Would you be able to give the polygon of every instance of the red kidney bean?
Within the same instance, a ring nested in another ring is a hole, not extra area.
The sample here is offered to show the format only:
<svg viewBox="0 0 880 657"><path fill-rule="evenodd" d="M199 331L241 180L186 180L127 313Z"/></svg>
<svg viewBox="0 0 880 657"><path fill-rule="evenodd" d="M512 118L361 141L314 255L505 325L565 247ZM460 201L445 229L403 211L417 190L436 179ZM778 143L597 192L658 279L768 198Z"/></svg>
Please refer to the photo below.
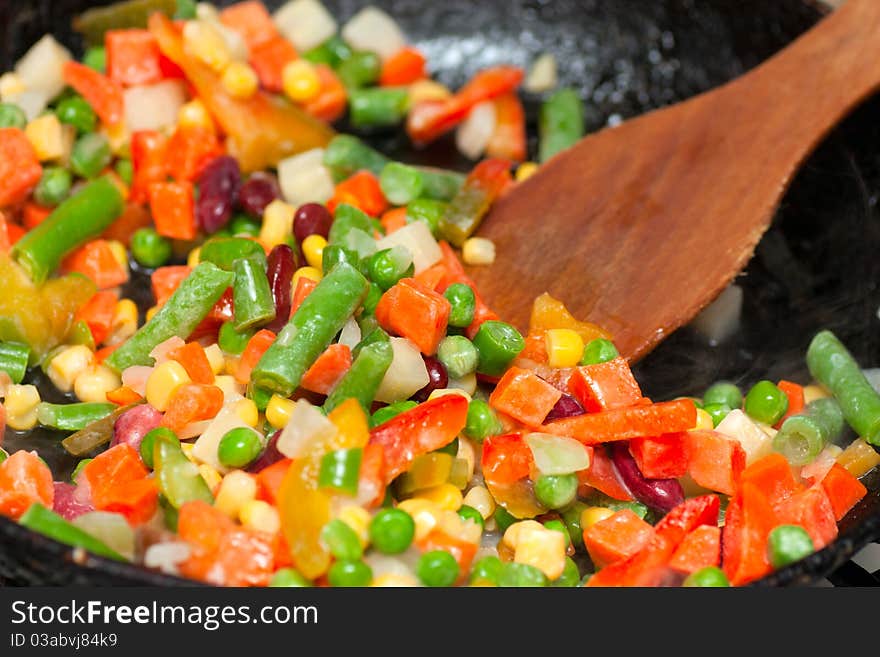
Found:
<svg viewBox="0 0 880 657"><path fill-rule="evenodd" d="M197 181L199 191L195 206L195 213L198 224L205 232L210 234L218 231L229 222L241 184L241 176L238 162L230 156L220 156L211 161L201 172Z"/></svg>
<svg viewBox="0 0 880 657"><path fill-rule="evenodd" d="M243 211L252 216L257 218L261 218L267 205L281 196L280 189L276 178L273 174L265 172L256 172L250 176L240 189L238 195L238 204Z"/></svg>
<svg viewBox="0 0 880 657"><path fill-rule="evenodd" d="M247 471L255 474L286 457L277 450L277 443L282 430L278 430L270 436L262 453L251 465L247 467Z"/></svg>
<svg viewBox="0 0 880 657"><path fill-rule="evenodd" d="M296 268L296 256L294 251L288 244L279 244L272 249L268 256L267 263L267 275L276 310L276 318L265 327L276 334L287 324L290 315L292 295L291 286L293 274Z"/></svg>
<svg viewBox="0 0 880 657"><path fill-rule="evenodd" d="M79 486L65 482L54 482L54 487L53 510L66 520L70 521L81 515L95 510L91 498L89 490L87 486Z"/></svg>
<svg viewBox="0 0 880 657"><path fill-rule="evenodd" d="M137 451L145 435L151 430L160 426L163 414L148 404L140 404L130 409L118 417L114 425L113 437L111 441L111 447L121 443L128 443Z"/></svg>
<svg viewBox="0 0 880 657"><path fill-rule="evenodd" d="M548 414L544 421L546 423L554 420L572 417L584 414L585 411L579 402L572 396L564 392L561 397Z"/></svg>
<svg viewBox="0 0 880 657"><path fill-rule="evenodd" d="M652 508L666 513L684 501L684 491L677 479L648 479L643 476L629 450L628 441L618 441L611 444L610 448L612 460L623 482L638 501Z"/></svg>
<svg viewBox="0 0 880 657"><path fill-rule="evenodd" d="M298 208L294 216L292 229L297 242L301 243L307 236L314 234L318 234L327 239L333 219L326 207L320 204L314 203L307 203Z"/></svg>
<svg viewBox="0 0 880 657"><path fill-rule="evenodd" d="M228 198L216 196L206 196L200 194L195 204L195 213L198 226L207 233L211 234L215 233L225 226L230 221L232 214L232 204Z"/></svg>
<svg viewBox="0 0 880 657"><path fill-rule="evenodd" d="M426 401L433 390L446 388L448 384L448 375L446 370L440 361L432 357L422 355L429 377L429 383L424 387L412 395L412 399L420 403Z"/></svg>

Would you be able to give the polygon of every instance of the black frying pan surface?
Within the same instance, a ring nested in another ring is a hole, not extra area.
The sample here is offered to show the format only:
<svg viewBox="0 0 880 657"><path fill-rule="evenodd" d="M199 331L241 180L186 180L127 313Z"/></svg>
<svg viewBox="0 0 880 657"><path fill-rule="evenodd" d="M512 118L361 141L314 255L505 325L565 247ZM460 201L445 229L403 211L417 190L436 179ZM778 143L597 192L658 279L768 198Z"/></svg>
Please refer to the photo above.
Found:
<svg viewBox="0 0 880 657"><path fill-rule="evenodd" d="M555 53L563 83L578 88L588 105L588 127L594 129L681 100L729 80L766 59L812 25L823 13L818 7L801 0L497 0L490 2L459 0L380 0L373 2L389 11L428 55L430 68L443 82L456 87L481 68L502 62L525 66L541 52ZM647 394L658 399L698 393L712 382L725 377L746 386L761 378L807 380L803 354L812 335L823 326L833 329L865 365L880 365L879 295L880 261L876 256L880 240L877 204L880 187L880 99L872 99L852 115L825 142L798 175L751 263L738 281L745 291L743 318L737 335L715 348L689 328L681 329L637 366L637 375ZM0 518L0 579L19 584L175 585L189 583L132 566L83 555ZM95 2L70 0L0 1L0 54L4 71L47 30L75 49L81 44L69 28L70 17ZM876 473L866 482L872 492L841 522L841 538L806 560L763 579L758 585L806 584L834 570L867 543L880 537L880 476ZM367 135L373 145L403 159L467 170L448 139L422 152L413 152L398 133ZM4 444L7 449L36 448L62 476L75 464L60 448L58 434L38 431L24 437L8 430ZM328 7L343 21L366 2L325 0ZM144 276L135 276L126 293L150 304ZM527 97L527 112L533 129L540 98Z"/></svg>

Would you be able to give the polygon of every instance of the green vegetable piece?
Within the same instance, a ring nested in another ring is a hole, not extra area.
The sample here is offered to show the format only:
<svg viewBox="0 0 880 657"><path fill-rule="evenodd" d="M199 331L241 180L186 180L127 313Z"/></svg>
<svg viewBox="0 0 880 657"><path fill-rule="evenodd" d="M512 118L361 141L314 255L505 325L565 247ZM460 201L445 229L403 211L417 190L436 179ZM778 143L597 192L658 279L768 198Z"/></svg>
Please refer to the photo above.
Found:
<svg viewBox="0 0 880 657"><path fill-rule="evenodd" d="M763 380L755 384L746 395L744 403L744 410L749 416L758 421L771 425L779 421L788 409L788 398L776 385L769 381Z"/></svg>
<svg viewBox="0 0 880 657"><path fill-rule="evenodd" d="M94 46L86 49L81 62L86 66L102 74L106 73L106 51L104 46Z"/></svg>
<svg viewBox="0 0 880 657"><path fill-rule="evenodd" d="M359 353L354 358L351 367L333 389L324 404L325 411L329 413L340 404L350 398L356 398L366 413L370 413L370 408L383 378L393 359L393 350L389 342L375 342L360 349Z"/></svg>
<svg viewBox="0 0 880 657"><path fill-rule="evenodd" d="M502 587L545 587L550 583L542 571L531 565L513 562L508 562L503 564L499 578L498 585Z"/></svg>
<svg viewBox="0 0 880 657"><path fill-rule="evenodd" d="M58 118L61 123L71 125L76 128L77 132L81 135L94 132L97 129L98 119L97 115L91 106L82 96L76 95L72 95L65 98L58 103L55 112Z"/></svg>
<svg viewBox="0 0 880 657"><path fill-rule="evenodd" d="M377 327L365 334L361 341L356 345L352 351L352 357L356 359L362 349L374 343L386 343L390 344L390 337L381 327Z"/></svg>
<svg viewBox="0 0 880 657"><path fill-rule="evenodd" d="M493 515L499 530L502 534L509 526L518 521L518 519L511 514L503 506L497 506Z"/></svg>
<svg viewBox="0 0 880 657"><path fill-rule="evenodd" d="M321 531L321 541L336 560L351 561L359 561L363 555L363 550L357 533L347 524L339 519L333 519L325 525Z"/></svg>
<svg viewBox="0 0 880 657"><path fill-rule="evenodd" d="M266 261L265 252L260 244L254 240L238 237L213 237L204 243L199 252L200 262L210 262L218 267L227 271L233 271L236 260L247 258L254 258L261 262L264 269Z"/></svg>
<svg viewBox="0 0 880 657"><path fill-rule="evenodd" d="M98 176L112 161L112 153L108 139L102 133L89 133L80 137L74 144L71 154L71 167L75 173L87 179L92 179Z"/></svg>
<svg viewBox="0 0 880 657"><path fill-rule="evenodd" d="M739 387L733 383L725 381L721 381L714 384L705 391L702 401L704 405L714 404L725 405L730 409L736 409L741 408L743 401L743 397Z"/></svg>
<svg viewBox="0 0 880 657"><path fill-rule="evenodd" d="M472 287L463 283L452 283L444 292L444 297L450 302L451 308L448 322L449 326L461 328L466 328L473 322L476 305L475 295Z"/></svg>
<svg viewBox="0 0 880 657"><path fill-rule="evenodd" d="M489 436L500 434L503 428L493 409L484 401L480 399L472 399L469 403L467 417L466 426L462 433L467 437L481 443Z"/></svg>
<svg viewBox="0 0 880 657"><path fill-rule="evenodd" d="M65 520L59 515L39 503L33 503L19 520L19 524L33 531L37 532L64 544L74 547L82 548L96 555L119 561L126 561L126 559L101 541Z"/></svg>
<svg viewBox="0 0 880 657"><path fill-rule="evenodd" d="M338 263L343 262L355 268L360 269L359 255L356 252L348 248L338 244L329 244L322 250L322 269L325 273L331 271Z"/></svg>
<svg viewBox="0 0 880 657"><path fill-rule="evenodd" d="M87 346L90 350L95 351L94 337L86 321L80 319L75 321L70 328L66 338L66 342L73 345L82 345Z"/></svg>
<svg viewBox="0 0 880 657"><path fill-rule="evenodd" d="M114 166L114 170L120 177L126 185L131 185L133 180L134 170L132 159L124 158L119 158Z"/></svg>
<svg viewBox="0 0 880 657"><path fill-rule="evenodd" d="M465 520L470 520L480 527L481 531L485 528L485 522L479 511L475 508L468 505L462 505L457 512L460 517Z"/></svg>
<svg viewBox="0 0 880 657"><path fill-rule="evenodd" d="M75 484L80 474L87 465L93 460L91 457L87 459L82 459L78 462L73 471L70 478L71 482Z"/></svg>
<svg viewBox="0 0 880 657"><path fill-rule="evenodd" d="M463 186L466 178L463 174L453 171L430 167L426 167L418 166L417 169L421 172L423 179L423 188L422 195L425 199L429 199L437 201L449 202L457 195Z"/></svg>
<svg viewBox="0 0 880 657"><path fill-rule="evenodd" d="M472 342L463 336L448 336L441 341L436 355L452 378L459 379L476 371L479 355Z"/></svg>
<svg viewBox="0 0 880 657"><path fill-rule="evenodd" d="M176 20L189 20L197 18L197 4L196 0L176 0L176 9L173 18Z"/></svg>
<svg viewBox="0 0 880 657"><path fill-rule="evenodd" d="M362 460L363 450L359 448L332 450L323 456L321 461L318 479L319 487L333 490L353 496L357 493L360 467Z"/></svg>
<svg viewBox="0 0 880 657"><path fill-rule="evenodd" d="M254 333L253 331L246 331L240 332L235 329L233 322L229 321L223 323L220 328L218 335L218 344L224 352L235 355L239 355L243 352Z"/></svg>
<svg viewBox="0 0 880 657"><path fill-rule="evenodd" d="M276 314L274 300L266 272L266 261L265 254L258 256L249 256L235 260L233 266L234 278L233 291L234 317L233 324L235 329L240 332L266 324L275 318Z"/></svg>
<svg viewBox="0 0 880 657"><path fill-rule="evenodd" d="M328 572L328 580L331 586L336 587L364 587L369 585L373 577L371 568L362 560L352 561L340 561L335 562L330 568Z"/></svg>
<svg viewBox="0 0 880 657"><path fill-rule="evenodd" d="M249 427L237 427L228 431L221 439L218 446L218 458L221 464L230 468L243 468L251 463L259 456L263 449L262 443L258 434Z"/></svg>
<svg viewBox="0 0 880 657"><path fill-rule="evenodd" d="M373 428L386 422L400 414L417 406L417 402L407 400L394 403L379 409L372 414L370 418L370 428Z"/></svg>
<svg viewBox="0 0 880 657"><path fill-rule="evenodd" d="M424 585L431 587L450 587L455 583L461 573L458 563L452 554L444 550L432 550L422 554L417 563L416 574Z"/></svg>
<svg viewBox="0 0 880 657"><path fill-rule="evenodd" d="M557 91L543 103L540 111L539 122L539 162L545 162L559 152L573 146L585 133L584 119L584 107L583 102L575 90L569 88L565 88Z"/></svg>
<svg viewBox="0 0 880 657"><path fill-rule="evenodd" d="M768 555L771 565L776 569L782 568L798 561L813 553L815 549L812 539L803 527L796 525L779 525L771 531L768 537Z"/></svg>
<svg viewBox="0 0 880 657"><path fill-rule="evenodd" d="M726 575L720 568L713 566L707 566L690 574L684 581L683 586L688 587L730 587L730 583Z"/></svg>
<svg viewBox="0 0 880 657"><path fill-rule="evenodd" d="M334 213L334 220L329 231L328 238L328 244L339 244L346 245L346 237L348 233L355 229L361 230L368 234L372 233L373 225L369 216L359 209L347 204L340 204L336 209Z"/></svg>
<svg viewBox="0 0 880 657"><path fill-rule="evenodd" d="M9 376L13 383L17 384L21 383L25 376L30 355L30 347L24 344L15 342L0 342L0 371L4 371Z"/></svg>
<svg viewBox="0 0 880 657"><path fill-rule="evenodd" d="M62 167L47 167L43 169L42 176L33 193L35 201L43 206L49 207L56 206L68 197L72 183L72 177L69 171Z"/></svg>
<svg viewBox="0 0 880 657"><path fill-rule="evenodd" d="M711 403L703 405L703 409L710 415L713 423L713 427L717 427L720 423L731 411L731 407L726 404L720 403Z"/></svg>
<svg viewBox="0 0 880 657"><path fill-rule="evenodd" d="M394 508L388 508L379 510L371 521L369 528L370 541L375 549L385 554L399 554L405 552L412 543L415 535L415 523L412 517L403 510Z"/></svg>
<svg viewBox="0 0 880 657"><path fill-rule="evenodd" d="M469 582L472 586L477 585L490 585L497 586L499 581L503 565L501 561L498 557L490 555L482 558L475 562L472 567Z"/></svg>
<svg viewBox="0 0 880 657"><path fill-rule="evenodd" d="M117 408L113 403L87 402L64 404L56 404L41 402L37 407L37 419L41 426L62 431L80 431L92 423L107 417Z"/></svg>
<svg viewBox="0 0 880 657"><path fill-rule="evenodd" d="M584 352L579 365L588 365L597 364L610 361L619 356L619 352L613 343L609 340L602 338L596 338L587 343L584 348Z"/></svg>
<svg viewBox="0 0 880 657"><path fill-rule="evenodd" d="M806 465L815 459L826 445L837 441L843 433L845 422L840 405L832 398L816 399L806 406L803 412L789 417L785 420L773 440L773 449L782 454L792 465L799 466Z"/></svg>
<svg viewBox="0 0 880 657"><path fill-rule="evenodd" d="M149 16L155 12L160 12L170 17L176 14L178 0L124 0L105 7L96 7L87 10L73 20L73 29L82 34L88 45L103 45L105 33L110 30L132 28L146 28Z"/></svg>
<svg viewBox="0 0 880 657"><path fill-rule="evenodd" d="M538 501L545 506L552 509L557 509L567 506L575 499L578 485L578 480L575 474L561 475L542 475L534 482L534 492Z"/></svg>
<svg viewBox="0 0 880 657"><path fill-rule="evenodd" d="M523 337L515 327L504 322L489 319L482 324L473 339L473 343L479 354L478 372L491 376L501 376L509 365L524 348L525 344Z"/></svg>
<svg viewBox="0 0 880 657"><path fill-rule="evenodd" d="M147 432L141 442L139 452L142 460L148 468L153 469L154 465L153 458L156 438L160 436L166 439L179 444L179 440L177 436L171 429L164 427L158 427Z"/></svg>
<svg viewBox="0 0 880 657"><path fill-rule="evenodd" d="M566 556L565 561L565 565L562 575L551 583L553 587L576 587L579 585L581 577L577 564L570 557Z"/></svg>
<svg viewBox="0 0 880 657"><path fill-rule="evenodd" d="M5 102L0 104L0 128L13 128L24 129L27 124L27 119L24 111L19 106L12 103Z"/></svg>
<svg viewBox="0 0 880 657"><path fill-rule="evenodd" d="M446 445L438 449L434 450L434 453L443 453L453 457L453 458L457 457L459 446L459 441L457 437Z"/></svg>
<svg viewBox="0 0 880 657"><path fill-rule="evenodd" d="M373 315L378 304L384 292L382 288L377 283L371 283L366 297L363 302L364 313L371 315ZM325 253L328 248L334 248L332 247L325 247Z"/></svg>
<svg viewBox="0 0 880 657"><path fill-rule="evenodd" d="M232 236L243 236L256 237L260 234L261 226L260 222L243 213L238 213L232 217L228 225L228 228Z"/></svg>
<svg viewBox="0 0 880 657"><path fill-rule="evenodd" d="M562 519L566 527L573 546L577 549L583 548L583 530L580 521L582 511L589 506L581 501L576 501L561 511Z"/></svg>
<svg viewBox="0 0 880 657"><path fill-rule="evenodd" d="M161 492L175 509L180 509L183 504L190 501L200 500L213 505L214 499L210 489L198 471L191 463L182 450L179 441L170 438L164 434L157 434L154 438L153 457L155 477Z"/></svg>
<svg viewBox="0 0 880 657"><path fill-rule="evenodd" d="M338 65L337 73L344 85L348 88L350 93L359 88L375 83L378 79L381 72L381 61L375 53L362 51L354 52Z"/></svg>
<svg viewBox="0 0 880 657"><path fill-rule="evenodd" d="M380 176L380 185L383 193L387 200L394 205L403 206L419 198L424 188L424 177L418 169L398 162L391 162L384 167Z"/></svg>
<svg viewBox="0 0 880 657"><path fill-rule="evenodd" d="M349 97L349 115L353 126L357 128L373 128L395 126L400 124L405 118L409 103L409 94L407 88L372 87L372 88L352 90ZM424 183L419 184L411 179L407 184L410 193L403 192L401 188L397 188L397 192L409 200L416 197L410 195L417 184L419 194Z"/></svg>
<svg viewBox="0 0 880 657"><path fill-rule="evenodd" d="M61 441L62 447L73 456L82 456L111 441L115 423L117 418L136 404L116 408L110 415L90 424L81 430L67 437Z"/></svg>
<svg viewBox="0 0 880 657"><path fill-rule="evenodd" d="M294 568L289 567L277 570L273 575L269 583L269 587L281 587L300 588L311 587L312 583Z"/></svg>
<svg viewBox="0 0 880 657"><path fill-rule="evenodd" d="M447 210L448 205L446 202L425 198L416 198L408 203L406 209L406 214L407 222L410 223L417 221L421 221L427 224L433 235L438 236L441 222Z"/></svg>
<svg viewBox="0 0 880 657"><path fill-rule="evenodd" d="M144 227L135 231L131 238L130 247L132 255L137 262L145 267L154 268L164 265L172 256L172 246L171 241L160 235L153 227Z"/></svg>
<svg viewBox="0 0 880 657"><path fill-rule="evenodd" d="M384 290L388 290L403 278L411 277L414 273L414 267L412 257L408 250L403 247L394 247L375 252L369 260L368 269L370 279Z"/></svg>
<svg viewBox="0 0 880 657"><path fill-rule="evenodd" d="M367 170L379 176L389 161L387 157L378 152L356 137L351 135L339 134L330 141L325 149L323 163L330 169L337 180L342 180L361 170Z"/></svg>

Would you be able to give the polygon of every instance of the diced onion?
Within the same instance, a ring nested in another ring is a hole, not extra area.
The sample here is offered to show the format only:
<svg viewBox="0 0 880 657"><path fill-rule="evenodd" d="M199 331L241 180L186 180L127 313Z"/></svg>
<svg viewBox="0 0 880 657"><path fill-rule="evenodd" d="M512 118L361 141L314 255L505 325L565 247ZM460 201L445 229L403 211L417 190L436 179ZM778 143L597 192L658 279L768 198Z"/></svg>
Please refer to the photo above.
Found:
<svg viewBox="0 0 880 657"><path fill-rule="evenodd" d="M277 441L276 447L281 454L290 458L300 458L306 454L309 445L314 439L328 440L337 434L336 426L314 406L304 399L300 399L296 403L288 421Z"/></svg>
<svg viewBox="0 0 880 657"><path fill-rule="evenodd" d="M15 69L25 87L29 91L39 91L45 93L48 101L60 94L66 85L63 78L63 66L65 62L71 60L71 53L56 41L51 35L47 34L34 44L17 63Z"/></svg>
<svg viewBox="0 0 880 657"><path fill-rule="evenodd" d="M580 442L572 438L540 433L531 433L526 435L525 440L532 452L536 467L542 474L553 475L560 475L569 474L589 468L591 461L590 451Z"/></svg>
<svg viewBox="0 0 880 657"><path fill-rule="evenodd" d="M523 84L524 90L531 93L542 93L553 89L558 85L557 68L557 62L555 56L551 53L544 53L537 58L532 65Z"/></svg>
<svg viewBox="0 0 880 657"><path fill-rule="evenodd" d="M772 453L772 437L764 431L740 409L734 409L728 413L715 430L719 433L739 442L746 453L746 465Z"/></svg>
<svg viewBox="0 0 880 657"><path fill-rule="evenodd" d="M330 199L333 195L335 186L330 171L323 165L324 149L313 149L285 159L279 162L277 167L279 183L284 198L287 202L297 206L312 202L323 203Z"/></svg>
<svg viewBox="0 0 880 657"><path fill-rule="evenodd" d="M478 104L473 107L465 120L457 129L455 138L457 147L460 152L471 160L477 160L485 151L495 131L497 122L494 102L487 101Z"/></svg>
<svg viewBox="0 0 880 657"><path fill-rule="evenodd" d="M356 13L344 26L341 33L345 42L355 50L375 52L382 60L388 59L406 46L406 38L394 19L385 12L374 6L368 6Z"/></svg>
<svg viewBox="0 0 880 657"><path fill-rule="evenodd" d="M374 254L377 250L376 240L370 235L361 229L355 228L351 228L345 235L342 241L343 246L357 253L359 258L367 258Z"/></svg>
<svg viewBox="0 0 880 657"><path fill-rule="evenodd" d="M149 546L144 553L144 565L148 568L157 569L165 573L175 575L179 573L178 565L189 558L191 549L188 543L180 541L157 543Z"/></svg>
<svg viewBox="0 0 880 657"><path fill-rule="evenodd" d="M317 0L293 0L285 4L274 13L273 18L278 31L293 44L299 52L305 52L318 46L336 34L337 24L331 13Z"/></svg>
<svg viewBox="0 0 880 657"><path fill-rule="evenodd" d="M430 379L423 359L418 348L407 338L392 337L390 340L393 352L393 360L385 374L376 394L377 401L389 403L407 399L428 384Z"/></svg>
<svg viewBox="0 0 880 657"><path fill-rule="evenodd" d="M28 121L31 121L38 117L46 108L52 95L46 91L39 89L29 89L4 100L18 106L24 113Z"/></svg>
<svg viewBox="0 0 880 657"><path fill-rule="evenodd" d="M145 130L162 130L176 124L179 111L186 101L186 92L184 84L181 80L165 80L155 84L132 87L124 90L125 123L129 131L133 132Z"/></svg>
<svg viewBox="0 0 880 657"><path fill-rule="evenodd" d="M415 273L418 274L436 263L442 259L442 252L437 242L434 238L427 224L421 221L414 221L377 241L377 248L381 250L400 245L408 249L412 255Z"/></svg>
<svg viewBox="0 0 880 657"><path fill-rule="evenodd" d="M72 524L96 538L127 559L133 560L135 549L135 539L133 530L124 517L118 513L99 511L94 511L83 514L72 520Z"/></svg>
<svg viewBox="0 0 880 657"><path fill-rule="evenodd" d="M723 342L736 332L739 326L743 297L743 289L736 285L731 285L721 293L717 299L700 313L692 322L693 328L708 339L709 343L714 346Z"/></svg>
<svg viewBox="0 0 880 657"><path fill-rule="evenodd" d="M360 328L356 320L352 317L350 317L343 326L338 340L339 344L347 345L351 350L360 342L362 337Z"/></svg>

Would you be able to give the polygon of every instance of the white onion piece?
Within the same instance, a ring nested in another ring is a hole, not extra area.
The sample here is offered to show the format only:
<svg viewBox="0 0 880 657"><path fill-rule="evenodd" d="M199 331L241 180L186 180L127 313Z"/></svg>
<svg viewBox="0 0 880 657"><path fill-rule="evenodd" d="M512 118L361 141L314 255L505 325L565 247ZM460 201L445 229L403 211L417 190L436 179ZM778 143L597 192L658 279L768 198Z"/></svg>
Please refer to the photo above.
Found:
<svg viewBox="0 0 880 657"><path fill-rule="evenodd" d="M157 569L164 573L175 575L179 573L178 565L189 558L191 549L187 543L180 541L157 543L149 546L144 553L144 565L148 568Z"/></svg>
<svg viewBox="0 0 880 657"><path fill-rule="evenodd" d="M549 91L555 88L558 84L557 67L557 62L555 56L551 53L543 53L533 63L524 81L523 86L524 90L531 93L541 93Z"/></svg>
<svg viewBox="0 0 880 657"><path fill-rule="evenodd" d="M352 349L362 340L361 330L357 322L354 317L350 317L343 326L339 336L338 342L347 346Z"/></svg>
<svg viewBox="0 0 880 657"><path fill-rule="evenodd" d="M590 451L580 442L572 438L540 433L530 433L525 436L525 441L531 450L533 455L536 467L542 474L551 475L565 475L589 468L591 461Z"/></svg>
<svg viewBox="0 0 880 657"><path fill-rule="evenodd" d="M237 401L223 406L210 424L195 442L192 453L196 459L213 467L223 474L229 470L221 464L218 457L218 447L223 436L232 429L243 428L253 429L244 422L236 411Z"/></svg>
<svg viewBox="0 0 880 657"><path fill-rule="evenodd" d="M94 537L122 556L130 560L134 559L135 545L134 532L122 514L100 511L92 511L79 516L71 521L73 525Z"/></svg>
<svg viewBox="0 0 880 657"><path fill-rule="evenodd" d="M740 409L734 409L720 422L715 431L739 442L746 454L746 466L772 452L772 437L759 426Z"/></svg>
<svg viewBox="0 0 880 657"><path fill-rule="evenodd" d="M304 399L300 399L296 403L287 424L278 439L276 446L279 452L290 458L300 458L306 454L311 443L316 439L325 440L333 439L337 432L336 426L314 406Z"/></svg>
<svg viewBox="0 0 880 657"><path fill-rule="evenodd" d="M59 94L64 88L66 84L63 78L63 64L71 59L71 53L56 41L51 35L46 34L29 49L16 65L15 70L25 87L29 91L39 91L46 94L46 100L50 100Z"/></svg>
<svg viewBox="0 0 880 657"><path fill-rule="evenodd" d="M442 259L442 252L426 223L421 221L415 221L378 240L376 245L378 250L392 248L399 245L405 247L411 253L415 272L417 275Z"/></svg>
<svg viewBox="0 0 880 657"><path fill-rule="evenodd" d="M38 117L46 108L51 98L51 94L44 90L36 89L27 89L7 99L6 102L14 103L23 111L28 121L31 121Z"/></svg>
<svg viewBox="0 0 880 657"><path fill-rule="evenodd" d="M277 166L279 183L284 199L288 202L297 206L312 202L323 203L332 197L335 187L330 171L323 165L324 149L317 148L295 155L280 161Z"/></svg>
<svg viewBox="0 0 880 657"><path fill-rule="evenodd" d="M701 334L708 339L709 343L714 346L723 342L736 332L739 326L743 297L743 289L736 285L731 285L719 295L717 299L700 313L690 325Z"/></svg>
<svg viewBox="0 0 880 657"><path fill-rule="evenodd" d="M186 101L186 92L184 84L181 80L165 80L155 84L130 87L124 91L125 122L129 131L133 132L145 130L163 130L176 124L180 108Z"/></svg>
<svg viewBox="0 0 880 657"><path fill-rule="evenodd" d="M131 389L139 395L143 397L145 394L146 382L154 368L149 366L130 366L123 371L121 375L121 381L123 385Z"/></svg>
<svg viewBox="0 0 880 657"><path fill-rule="evenodd" d="M393 352L393 359L381 382L375 397L378 401L389 403L407 399L428 384L430 379L423 359L419 350L409 339L400 337L391 337L390 341Z"/></svg>
<svg viewBox="0 0 880 657"><path fill-rule="evenodd" d="M460 152L471 160L478 160L486 149L495 131L497 120L494 103L490 101L485 101L474 106L463 123L457 129L455 137L457 147Z"/></svg>
<svg viewBox="0 0 880 657"><path fill-rule="evenodd" d="M374 52L383 60L388 59L406 46L406 38L395 20L385 12L374 6L368 6L356 13L344 26L341 33L345 42L355 50Z"/></svg>
<svg viewBox="0 0 880 657"><path fill-rule="evenodd" d="M837 445L830 444L825 446L823 449L812 462L802 467L800 474L801 478L807 480L812 480L812 482L818 482L822 481L836 462L837 457L844 451Z"/></svg>
<svg viewBox="0 0 880 657"><path fill-rule="evenodd" d="M356 252L360 258L367 258L374 254L377 250L376 241L373 236L358 228L351 228L345 235L342 241L343 246Z"/></svg>
<svg viewBox="0 0 880 657"><path fill-rule="evenodd" d="M286 38L291 41L298 51L302 53L318 46L336 34L337 24L331 13L317 0L293 0L285 4L274 13L273 19L278 30Z"/></svg>

